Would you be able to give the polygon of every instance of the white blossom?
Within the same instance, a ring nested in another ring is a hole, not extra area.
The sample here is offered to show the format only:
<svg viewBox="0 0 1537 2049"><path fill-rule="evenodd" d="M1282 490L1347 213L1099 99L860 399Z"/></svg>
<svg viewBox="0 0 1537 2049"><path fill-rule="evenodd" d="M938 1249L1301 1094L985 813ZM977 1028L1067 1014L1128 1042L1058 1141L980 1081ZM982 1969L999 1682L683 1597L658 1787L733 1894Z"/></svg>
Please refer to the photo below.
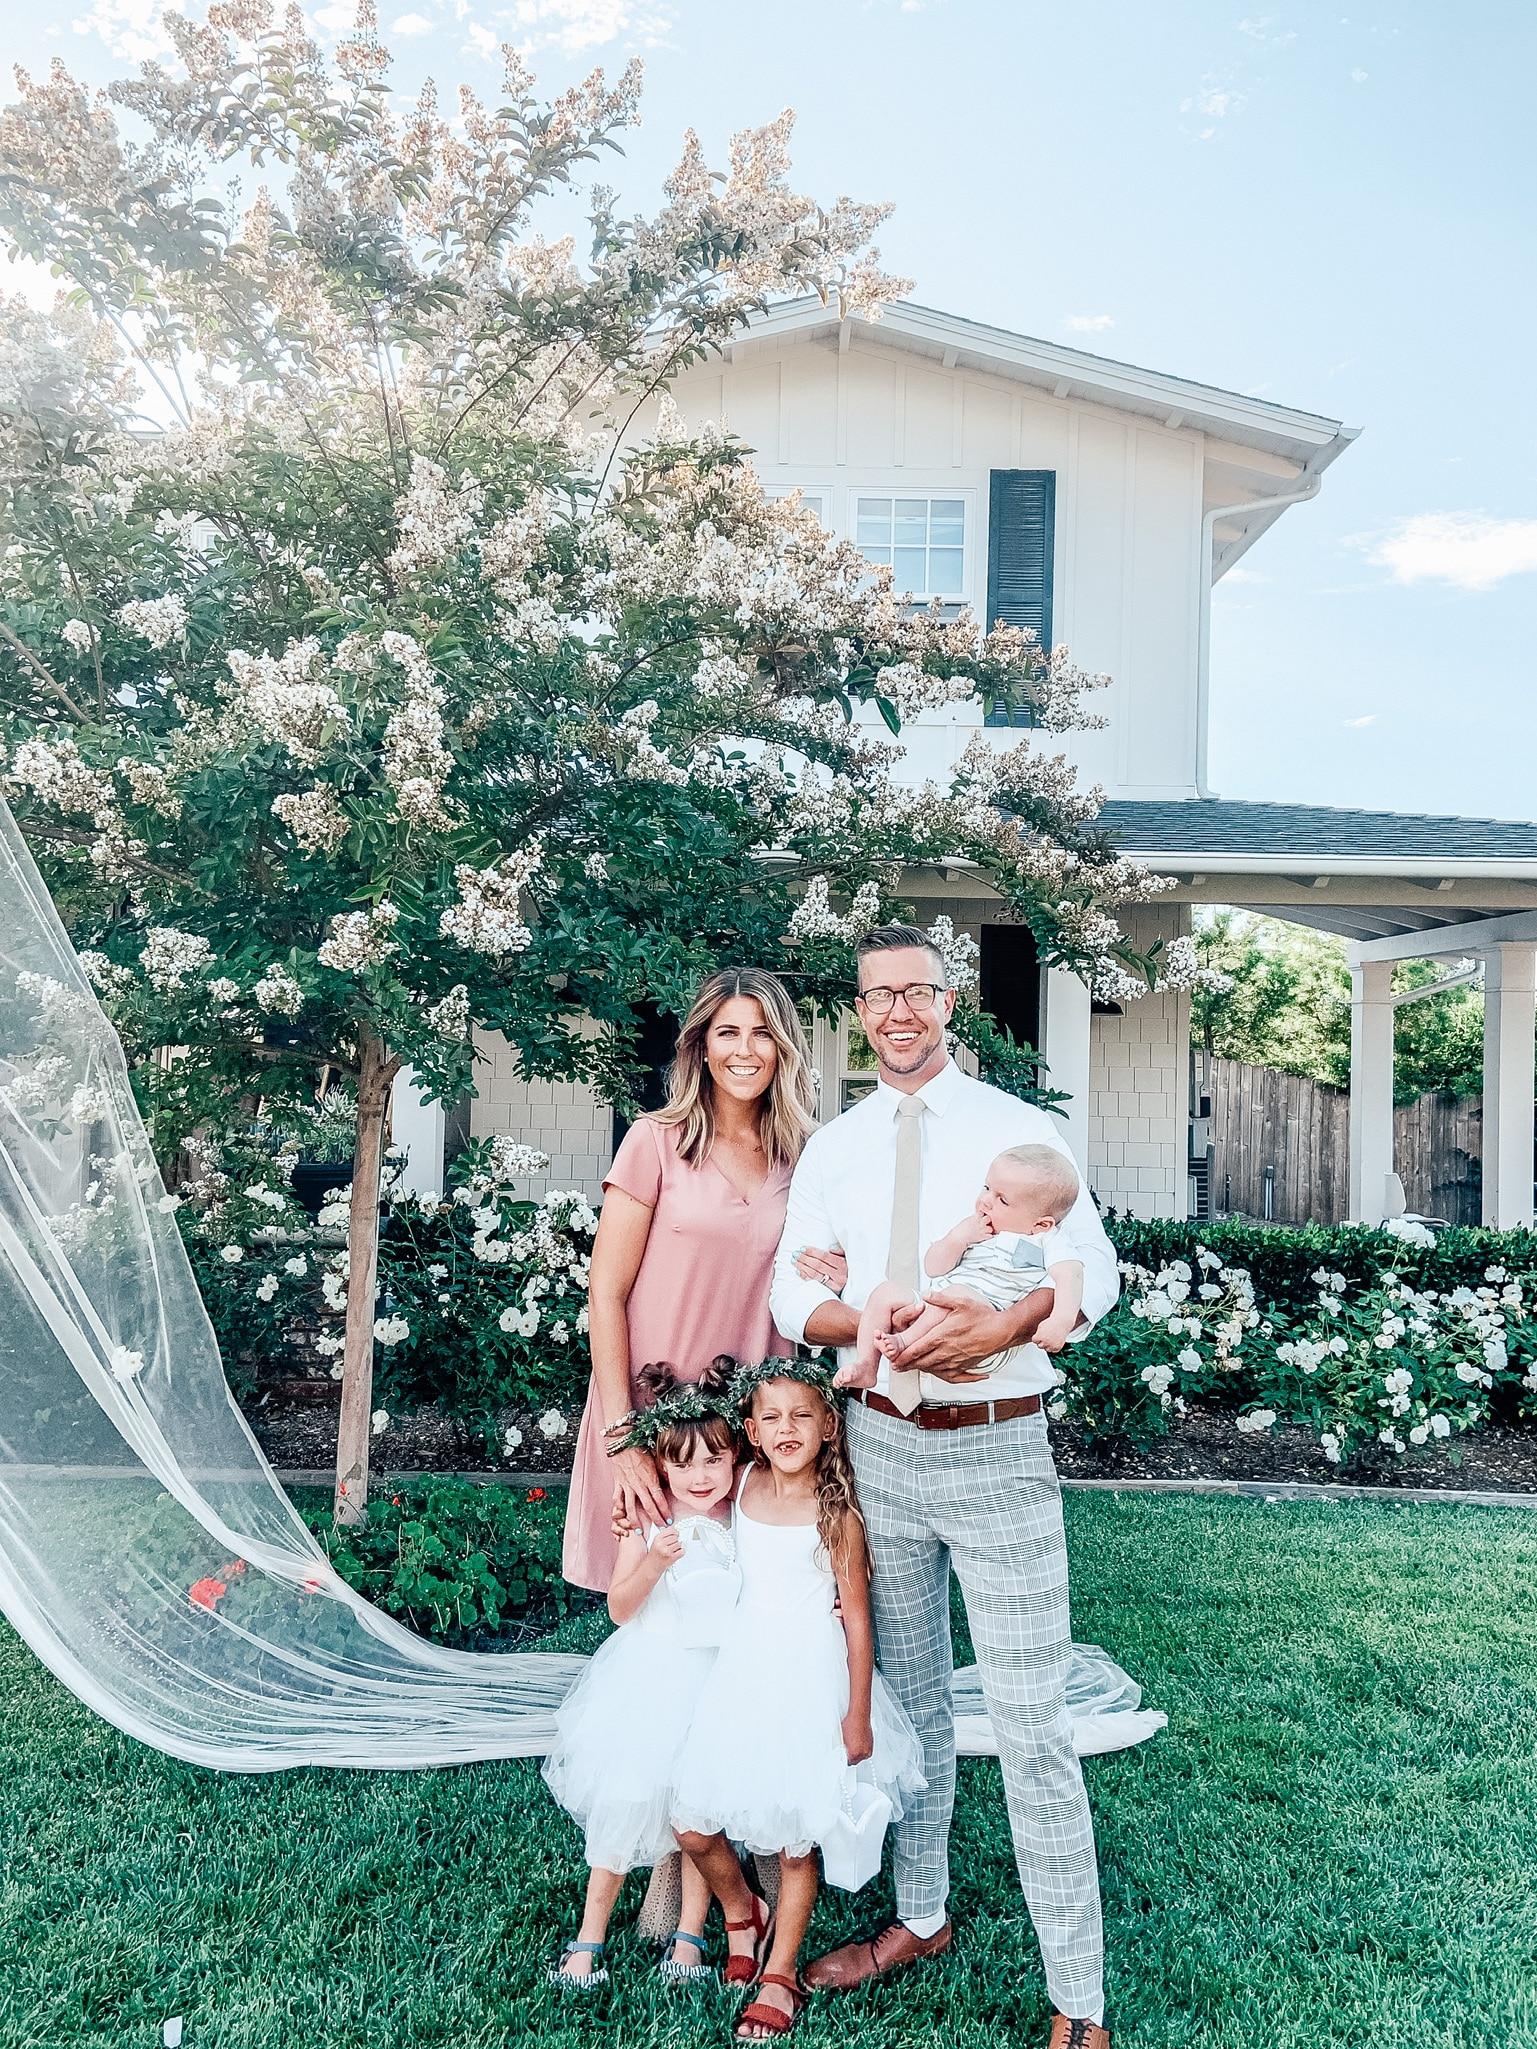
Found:
<svg viewBox="0 0 1537 2049"><path fill-rule="evenodd" d="M480 871L463 862L454 869L459 901L441 912L440 932L469 949L498 959L526 949L533 935L519 917L521 893L542 866L542 846L537 840L497 865Z"/></svg>
<svg viewBox="0 0 1537 2049"><path fill-rule="evenodd" d="M461 983L454 986L443 998L426 1010L427 1023L438 1037L448 1043L461 1043L469 1036L470 1020L470 1008L467 986Z"/></svg>
<svg viewBox="0 0 1537 2049"><path fill-rule="evenodd" d="M351 824L340 808L336 792L328 785L320 784L305 792L281 794L272 802L272 811L291 832L303 852L309 855L334 852L346 838Z"/></svg>
<svg viewBox="0 0 1537 2049"><path fill-rule="evenodd" d="M304 1006L305 992L290 970L282 964L272 964L254 985L254 994L258 1007L265 1013L291 1017L296 1017Z"/></svg>
<svg viewBox="0 0 1537 2049"><path fill-rule="evenodd" d="M240 1245L233 1243L228 1243L221 1248L220 1256L223 1261L231 1266L240 1264L245 1258L245 1251Z"/></svg>
<svg viewBox="0 0 1537 2049"><path fill-rule="evenodd" d="M97 643L98 637L93 628L84 620L73 618L65 622L61 630L62 637L71 648L80 653L87 653Z"/></svg>
<svg viewBox="0 0 1537 2049"><path fill-rule="evenodd" d="M321 965L343 972L359 972L380 962L398 949L398 943L390 935L399 917L398 909L387 899L382 899L372 911L359 911L333 917L330 922L329 938L319 947L317 957Z"/></svg>
<svg viewBox="0 0 1537 2049"><path fill-rule="evenodd" d="M201 935L188 934L171 928L151 928L139 957L152 987L163 994L179 990L187 978L202 971L213 958L208 940Z"/></svg>
<svg viewBox="0 0 1537 2049"><path fill-rule="evenodd" d="M1257 1409L1235 1417L1235 1427L1241 1434L1256 1435L1268 1432L1277 1420L1277 1412L1267 1409Z"/></svg>
<svg viewBox="0 0 1537 2049"><path fill-rule="evenodd" d="M184 599L173 593L154 599L130 601L121 607L116 616L119 624L127 631L147 641L152 648L159 650L184 637L187 624L187 613Z"/></svg>
<svg viewBox="0 0 1537 2049"><path fill-rule="evenodd" d="M567 1434L567 1424L565 1416L558 1410L552 1408L540 1418L539 1427L542 1434L551 1441Z"/></svg>
<svg viewBox="0 0 1537 2049"><path fill-rule="evenodd" d="M401 1316L395 1315L374 1320L373 1335L381 1345L387 1348L405 1341L410 1335L409 1321Z"/></svg>

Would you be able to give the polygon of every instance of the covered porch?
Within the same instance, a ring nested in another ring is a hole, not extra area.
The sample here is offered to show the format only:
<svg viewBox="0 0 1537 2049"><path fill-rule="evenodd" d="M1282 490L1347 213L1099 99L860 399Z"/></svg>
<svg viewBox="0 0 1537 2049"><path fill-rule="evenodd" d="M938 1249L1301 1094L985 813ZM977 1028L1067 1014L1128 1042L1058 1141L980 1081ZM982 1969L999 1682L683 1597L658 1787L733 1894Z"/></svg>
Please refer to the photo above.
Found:
<svg viewBox="0 0 1537 2049"><path fill-rule="evenodd" d="M1537 1016L1537 824L1207 799L1187 802L1111 802L1101 817L1125 849L1176 880L1171 903L1238 906L1272 918L1338 933L1347 939L1352 982L1349 1204L1351 1218L1373 1224L1404 1211L1403 1189L1394 1162L1394 1017L1398 1007L1456 983L1482 979L1485 995L1482 1221L1504 1228L1531 1226L1534 1212L1534 1020ZM1444 961L1447 974L1412 992L1393 992L1393 967L1402 960Z"/></svg>

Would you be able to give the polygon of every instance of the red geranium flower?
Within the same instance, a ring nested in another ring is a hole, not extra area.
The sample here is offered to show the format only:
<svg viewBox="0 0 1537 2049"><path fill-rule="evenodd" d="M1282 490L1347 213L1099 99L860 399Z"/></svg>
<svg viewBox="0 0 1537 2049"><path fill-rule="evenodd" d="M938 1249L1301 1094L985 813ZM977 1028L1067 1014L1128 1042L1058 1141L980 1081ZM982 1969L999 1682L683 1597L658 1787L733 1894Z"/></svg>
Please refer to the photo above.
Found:
<svg viewBox="0 0 1537 2049"><path fill-rule="evenodd" d="M226 1582L210 1577L205 1577L192 1585L188 1591L189 1603L213 1613L218 1600L226 1595L228 1590Z"/></svg>
<svg viewBox="0 0 1537 2049"><path fill-rule="evenodd" d="M531 1503L544 1500L547 1496L546 1490L540 1486L529 1491L526 1495L526 1502Z"/></svg>
<svg viewBox="0 0 1537 2049"><path fill-rule="evenodd" d="M245 1560L236 1559L220 1569L227 1578L243 1574L247 1568Z"/></svg>

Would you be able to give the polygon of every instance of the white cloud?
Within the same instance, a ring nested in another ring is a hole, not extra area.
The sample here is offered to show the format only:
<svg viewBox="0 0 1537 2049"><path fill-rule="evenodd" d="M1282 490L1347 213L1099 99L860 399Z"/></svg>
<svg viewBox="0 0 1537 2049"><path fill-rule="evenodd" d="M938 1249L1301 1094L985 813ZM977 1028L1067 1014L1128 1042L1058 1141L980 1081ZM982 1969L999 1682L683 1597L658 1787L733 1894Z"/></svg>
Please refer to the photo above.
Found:
<svg viewBox="0 0 1537 2049"><path fill-rule="evenodd" d="M173 46L162 22L166 13L184 11L174 0L97 0L88 13L70 23L76 35L96 35L117 55L135 63L172 55Z"/></svg>
<svg viewBox="0 0 1537 2049"><path fill-rule="evenodd" d="M434 25L420 13L410 12L396 19L390 26L390 33L398 36L413 37L432 33Z"/></svg>
<svg viewBox="0 0 1537 2049"><path fill-rule="evenodd" d="M476 53L483 57L489 57L495 54L498 44L494 33L480 24L468 22L465 31L468 41L467 47L473 47Z"/></svg>
<svg viewBox="0 0 1537 2049"><path fill-rule="evenodd" d="M1239 564L1223 572L1222 584L1267 584L1273 581L1272 577Z"/></svg>
<svg viewBox="0 0 1537 2049"><path fill-rule="evenodd" d="M666 36L672 25L667 13L634 5L631 0L517 0L502 17L512 23L513 38L525 52L552 48L565 55L575 56L610 43L651 44Z"/></svg>
<svg viewBox="0 0 1537 2049"><path fill-rule="evenodd" d="M356 24L356 10L353 0L336 0L336 3L317 10L314 19L320 26L338 35L350 32Z"/></svg>
<svg viewBox="0 0 1537 2049"><path fill-rule="evenodd" d="M1356 68L1350 74L1352 81L1358 84L1365 83L1370 75L1363 69Z"/></svg>
<svg viewBox="0 0 1537 2049"><path fill-rule="evenodd" d="M1097 333L1105 331L1115 325L1114 317L1106 313L1090 315L1078 315L1065 317L1062 324L1067 331L1085 333Z"/></svg>
<svg viewBox="0 0 1537 2049"><path fill-rule="evenodd" d="M1357 718L1341 721L1345 727L1353 729L1360 729L1369 727L1378 722L1379 715L1372 714Z"/></svg>
<svg viewBox="0 0 1537 2049"><path fill-rule="evenodd" d="M1421 514L1400 521L1385 535L1359 538L1373 563L1389 570L1394 581L1405 585L1432 580L1467 590L1488 591L1510 576L1537 572L1537 519L1500 519L1478 512Z"/></svg>

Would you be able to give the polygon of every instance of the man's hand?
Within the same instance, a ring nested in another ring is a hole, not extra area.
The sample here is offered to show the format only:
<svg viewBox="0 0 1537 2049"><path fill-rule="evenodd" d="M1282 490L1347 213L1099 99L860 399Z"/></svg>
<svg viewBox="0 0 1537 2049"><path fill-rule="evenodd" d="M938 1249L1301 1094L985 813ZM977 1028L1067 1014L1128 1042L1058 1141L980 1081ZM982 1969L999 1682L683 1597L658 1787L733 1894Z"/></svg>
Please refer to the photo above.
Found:
<svg viewBox="0 0 1537 2049"><path fill-rule="evenodd" d="M901 1356L901 1369L919 1371L955 1384L972 1384L990 1377L974 1370L984 1359L1029 1341L1053 1305L1050 1292L1041 1288L1006 1311L994 1311L980 1302L951 1294L938 1295L936 1302L948 1312L943 1323L927 1336L914 1340ZM894 1328L905 1328L920 1314L920 1306L895 1311L892 1318Z"/></svg>

